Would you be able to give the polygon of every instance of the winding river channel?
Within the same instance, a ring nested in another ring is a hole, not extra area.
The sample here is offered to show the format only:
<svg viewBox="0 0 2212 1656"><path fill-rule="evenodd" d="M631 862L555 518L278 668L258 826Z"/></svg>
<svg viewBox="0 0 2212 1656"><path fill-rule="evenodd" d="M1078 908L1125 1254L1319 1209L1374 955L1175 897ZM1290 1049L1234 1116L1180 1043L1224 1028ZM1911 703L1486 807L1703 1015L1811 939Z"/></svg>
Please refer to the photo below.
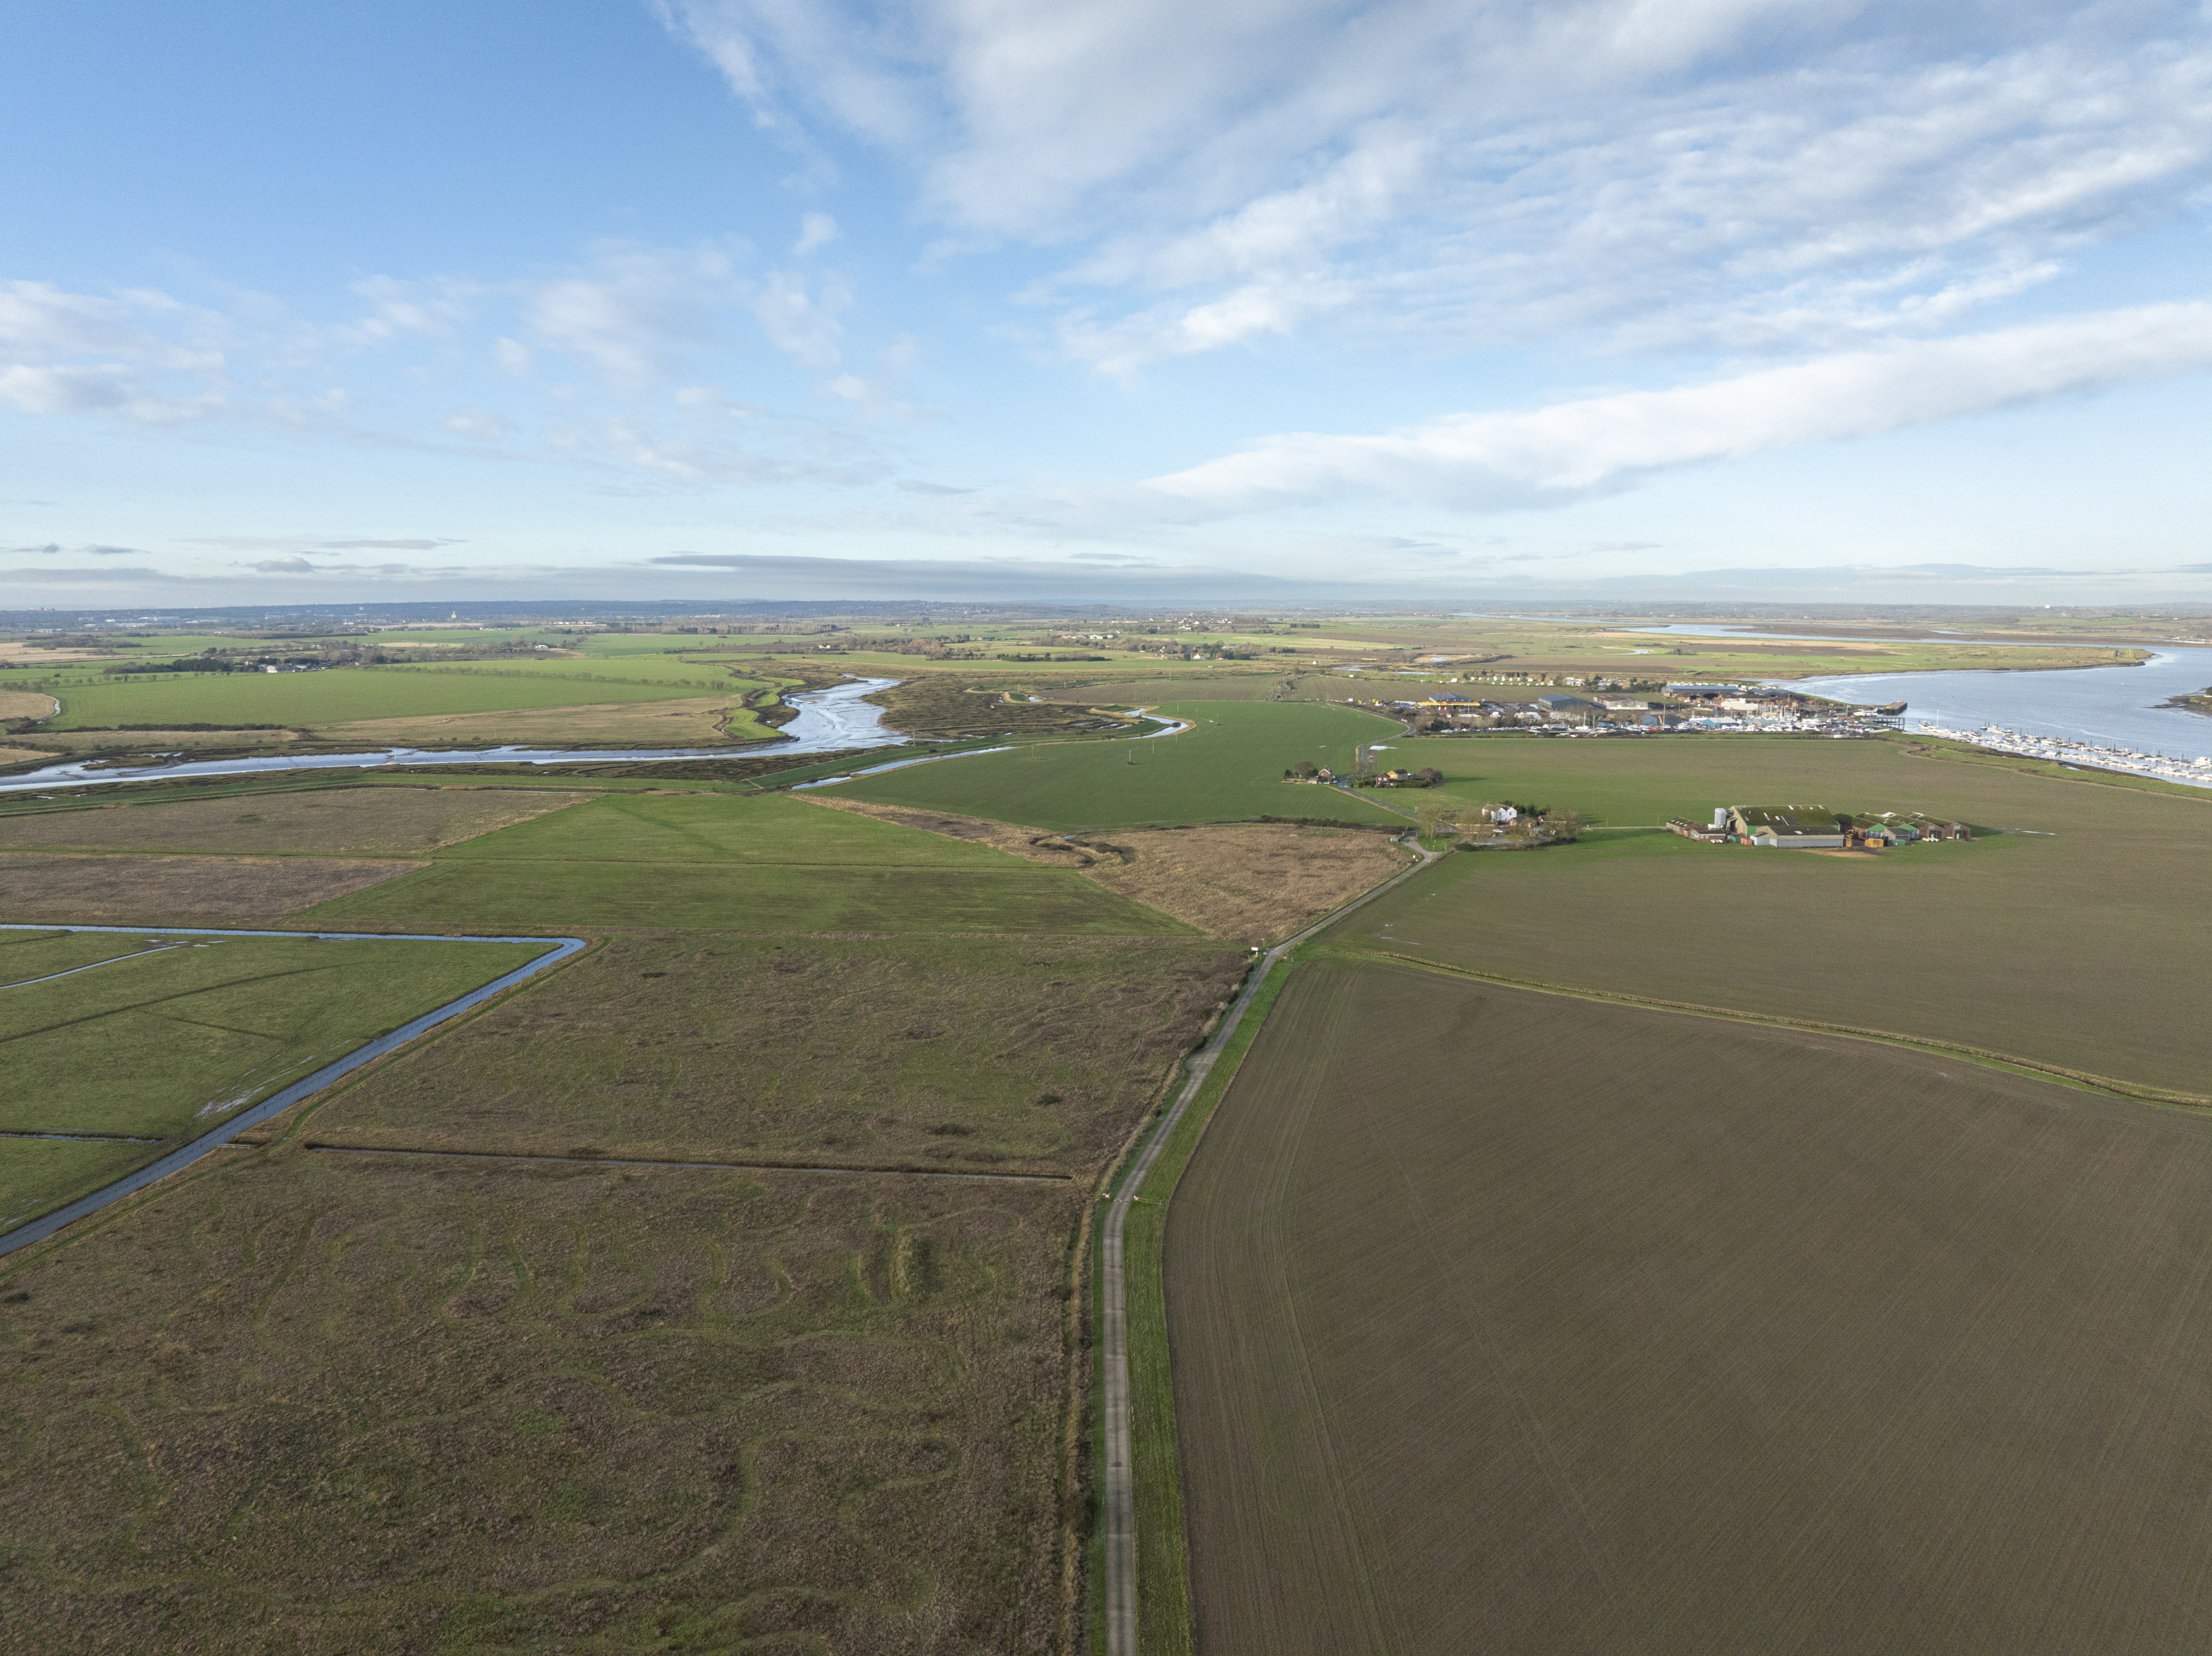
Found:
<svg viewBox="0 0 2212 1656"><path fill-rule="evenodd" d="M318 769L351 769L425 764L532 764L637 762L826 753L904 745L912 740L883 725L884 709L862 699L901 682L891 678L868 678L789 697L797 716L781 728L778 739L726 747L645 749L546 749L514 747L461 750L395 748L363 752L187 761L157 765L107 766L88 761L54 765L0 781L0 793L181 777L214 777Z"/></svg>

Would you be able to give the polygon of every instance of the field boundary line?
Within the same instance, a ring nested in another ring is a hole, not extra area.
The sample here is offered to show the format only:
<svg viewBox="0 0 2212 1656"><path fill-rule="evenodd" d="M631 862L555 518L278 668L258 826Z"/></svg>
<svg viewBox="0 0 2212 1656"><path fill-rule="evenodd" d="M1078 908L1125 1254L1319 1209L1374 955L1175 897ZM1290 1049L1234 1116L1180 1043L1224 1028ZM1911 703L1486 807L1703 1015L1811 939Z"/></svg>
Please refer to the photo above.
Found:
<svg viewBox="0 0 2212 1656"><path fill-rule="evenodd" d="M1007 1173L929 1168L904 1166L846 1166L799 1162L699 1161L664 1158L564 1156L537 1153L437 1149L412 1147L348 1145L301 1140L301 1149L312 1153L549 1164L584 1168L605 1166L689 1170L789 1173L993 1180L1000 1182L1073 1183L1078 1176L1071 1174Z"/></svg>
<svg viewBox="0 0 2212 1656"><path fill-rule="evenodd" d="M2058 1079L2114 1095L2177 1107L2212 1109L2212 1096L2179 1092L2117 1079L2002 1052L1904 1033L1571 986L1548 983L1391 951L1351 947L1331 950L1346 955L1384 959L1434 972L1536 992L1873 1040Z"/></svg>
<svg viewBox="0 0 2212 1656"><path fill-rule="evenodd" d="M1109 1180L1101 1240L1101 1386L1104 1416L1099 1472L1103 1524L1105 1656L1139 1656L1139 1556L1133 1452L1125 1237L1127 1217L1142 1186L1237 1034L1247 1012L1286 956L1316 936L1435 864L1445 854L1420 848L1415 840L1416 861L1340 906L1258 956L1239 993L1206 1040L1185 1060L1187 1077L1174 1102L1139 1144L1135 1161ZM1152 1401L1172 1419L1172 1397Z"/></svg>

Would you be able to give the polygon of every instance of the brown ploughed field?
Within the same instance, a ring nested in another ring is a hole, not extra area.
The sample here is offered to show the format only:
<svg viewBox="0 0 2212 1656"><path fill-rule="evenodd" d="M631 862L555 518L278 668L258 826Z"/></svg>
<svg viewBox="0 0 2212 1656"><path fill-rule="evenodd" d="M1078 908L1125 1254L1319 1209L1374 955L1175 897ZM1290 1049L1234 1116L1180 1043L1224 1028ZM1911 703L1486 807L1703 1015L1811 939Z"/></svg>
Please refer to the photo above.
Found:
<svg viewBox="0 0 2212 1656"><path fill-rule="evenodd" d="M1212 1121L1169 1210L1168 1291L1200 1648L1216 1656L1317 1653L1844 1656L2199 1652L2212 1644L2212 1544L2203 1468L2212 1462L2212 1119L1882 1045L1502 989L1387 962L1325 956L1298 968Z"/></svg>

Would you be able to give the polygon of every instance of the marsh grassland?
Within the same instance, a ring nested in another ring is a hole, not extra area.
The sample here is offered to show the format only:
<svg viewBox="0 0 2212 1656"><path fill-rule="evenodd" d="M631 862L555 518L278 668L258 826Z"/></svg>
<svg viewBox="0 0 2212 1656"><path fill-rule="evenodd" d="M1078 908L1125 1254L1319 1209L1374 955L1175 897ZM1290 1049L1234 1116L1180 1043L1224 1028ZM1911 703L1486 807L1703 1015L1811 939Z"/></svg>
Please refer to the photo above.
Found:
<svg viewBox="0 0 2212 1656"><path fill-rule="evenodd" d="M1891 1047L1500 989L1376 960L1324 957L1298 968L1200 1145L1168 1216L1167 1288L1200 1649L1213 1653L1510 1652L2179 1653L2201 1649L2212 1623L2212 1556L2197 1470L2212 1451L2212 1326L2194 1312L2212 1254L2200 1217L2212 1194L2212 1120Z"/></svg>
<svg viewBox="0 0 2212 1656"><path fill-rule="evenodd" d="M364 788L122 811L54 828L82 864L296 867L337 845L428 856L411 895L361 918L433 931L498 922L593 935L594 949L356 1077L154 1192L5 1262L0 1288L0 1647L301 1652L1055 1651L1079 1629L1087 1472L1078 1399L1087 1382L1077 1259L1097 1180L1243 974L1246 952L1083 878L975 843L781 797L641 795L477 804ZM222 813L253 816L265 859L137 853L206 842ZM106 1169L99 1148L66 1152L80 1181ZM0 1192L14 1189L15 1157L0 1149Z"/></svg>

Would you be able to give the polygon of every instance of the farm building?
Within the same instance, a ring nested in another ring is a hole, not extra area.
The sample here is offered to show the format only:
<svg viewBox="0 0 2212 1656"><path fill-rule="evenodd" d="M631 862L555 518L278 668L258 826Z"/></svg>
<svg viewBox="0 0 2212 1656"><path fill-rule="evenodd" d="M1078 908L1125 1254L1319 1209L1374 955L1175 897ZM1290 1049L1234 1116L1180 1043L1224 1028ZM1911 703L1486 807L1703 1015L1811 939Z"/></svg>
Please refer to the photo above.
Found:
<svg viewBox="0 0 2212 1656"><path fill-rule="evenodd" d="M1802 849L1844 848L1851 821L1849 813L1838 813L1821 804L1795 804L1773 806L1728 808L1728 832L1741 841L1765 846Z"/></svg>

